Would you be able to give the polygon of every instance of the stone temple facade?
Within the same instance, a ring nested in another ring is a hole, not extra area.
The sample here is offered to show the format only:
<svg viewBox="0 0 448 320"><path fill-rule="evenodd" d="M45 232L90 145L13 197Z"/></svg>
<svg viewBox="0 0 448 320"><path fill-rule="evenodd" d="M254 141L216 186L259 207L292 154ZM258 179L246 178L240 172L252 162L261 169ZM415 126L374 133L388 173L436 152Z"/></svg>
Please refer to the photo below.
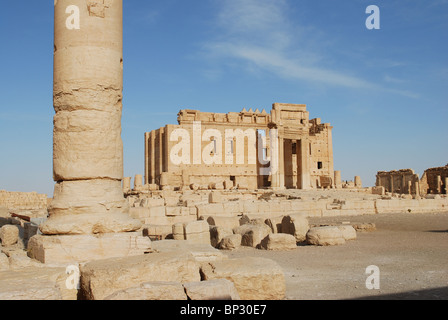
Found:
<svg viewBox="0 0 448 320"><path fill-rule="evenodd" d="M145 184L165 189L172 188L181 190L190 188L227 189L235 188L246 189L282 189L286 188L309 189L321 187L335 187L338 183L335 179L333 162L332 127L327 123L321 123L321 118L309 119L309 113L305 105L274 103L270 115L265 111L243 109L241 112L217 113L202 112L195 110L181 110L178 115L178 125L170 125L145 133Z"/></svg>

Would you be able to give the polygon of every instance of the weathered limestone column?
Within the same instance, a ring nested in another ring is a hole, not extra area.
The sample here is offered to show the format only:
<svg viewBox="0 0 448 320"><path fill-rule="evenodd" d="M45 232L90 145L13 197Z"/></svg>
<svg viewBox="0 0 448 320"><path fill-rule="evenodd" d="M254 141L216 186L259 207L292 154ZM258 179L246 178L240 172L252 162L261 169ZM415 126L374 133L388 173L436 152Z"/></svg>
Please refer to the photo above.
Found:
<svg viewBox="0 0 448 320"><path fill-rule="evenodd" d="M414 184L415 190L415 194L416 198L419 197L420 197L420 185L419 181L415 181Z"/></svg>
<svg viewBox="0 0 448 320"><path fill-rule="evenodd" d="M136 176L135 174L134 181L134 189L136 190L142 187L143 185L143 179L142 175L138 174Z"/></svg>
<svg viewBox="0 0 448 320"><path fill-rule="evenodd" d="M408 181L407 184L406 193L408 194L412 194L412 181Z"/></svg>
<svg viewBox="0 0 448 320"><path fill-rule="evenodd" d="M285 189L285 169L284 150L284 140L283 138L279 138L279 164L278 168L279 172L279 179L280 189Z"/></svg>
<svg viewBox="0 0 448 320"><path fill-rule="evenodd" d="M301 185L302 189L311 189L311 185L310 164L311 160L309 155L310 153L310 146L309 139L308 139L304 137L300 140L301 148L301 155L300 153L301 161Z"/></svg>
<svg viewBox="0 0 448 320"><path fill-rule="evenodd" d="M448 177L445 177L444 182L445 190L445 194L448 194Z"/></svg>
<svg viewBox="0 0 448 320"><path fill-rule="evenodd" d="M335 188L340 189L342 188L342 182L341 175L341 171L334 171L334 178Z"/></svg>
<svg viewBox="0 0 448 320"><path fill-rule="evenodd" d="M131 177L125 177L123 178L123 182L122 189L123 187L123 192L127 192L131 190Z"/></svg>
<svg viewBox="0 0 448 320"><path fill-rule="evenodd" d="M354 179L354 183L356 188L362 188L362 181L360 176L355 176Z"/></svg>
<svg viewBox="0 0 448 320"><path fill-rule="evenodd" d="M437 182L436 189L437 187L436 191L438 191L435 193L440 194L442 193L442 180L440 175L438 175L437 178Z"/></svg>
<svg viewBox="0 0 448 320"><path fill-rule="evenodd" d="M41 226L41 231L48 235L59 235L130 232L139 229L141 222L130 218L128 214L129 207L124 198L121 183L123 176L123 148L121 136L122 96L123 83L122 26L122 0L56 0L55 4L54 49L54 110L53 175L56 182L53 201L49 210L50 216L46 223Z"/></svg>

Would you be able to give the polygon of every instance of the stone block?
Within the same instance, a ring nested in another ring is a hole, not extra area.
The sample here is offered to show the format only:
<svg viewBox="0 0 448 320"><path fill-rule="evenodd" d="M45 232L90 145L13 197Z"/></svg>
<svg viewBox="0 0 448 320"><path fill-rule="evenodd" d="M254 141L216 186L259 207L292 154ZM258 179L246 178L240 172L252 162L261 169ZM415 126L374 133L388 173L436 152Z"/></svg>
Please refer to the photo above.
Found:
<svg viewBox="0 0 448 320"><path fill-rule="evenodd" d="M165 207L165 215L169 217L175 216L179 216L183 215L182 207L179 206L175 207L167 207L169 206Z"/></svg>
<svg viewBox="0 0 448 320"><path fill-rule="evenodd" d="M151 216L150 208L142 207L138 206L140 207L131 207L129 210L129 215L133 218L137 219L142 220Z"/></svg>
<svg viewBox="0 0 448 320"><path fill-rule="evenodd" d="M144 225L142 228L142 235L147 237L154 238L165 239L167 236L172 235L172 226L170 225L154 225L150 224L148 225Z"/></svg>
<svg viewBox="0 0 448 320"><path fill-rule="evenodd" d="M233 234L231 235L225 236L221 241L218 246L219 249L224 250L233 250L237 249L241 246L242 238L241 234Z"/></svg>
<svg viewBox="0 0 448 320"><path fill-rule="evenodd" d="M246 257L244 258L223 260L201 265L201 273L204 280L223 279L227 279L233 282L239 295L242 300L284 300L286 288L284 274L282 268L273 260L262 258Z"/></svg>
<svg viewBox="0 0 448 320"><path fill-rule="evenodd" d="M357 232L371 232L376 230L376 224L374 223L356 223L358 224L354 224L353 227Z"/></svg>
<svg viewBox="0 0 448 320"><path fill-rule="evenodd" d="M7 256L2 252L0 252L0 272L3 271L9 270L9 260Z"/></svg>
<svg viewBox="0 0 448 320"><path fill-rule="evenodd" d="M228 215L235 216L239 215L242 212L240 207L240 203L237 201L228 201L222 203L224 212Z"/></svg>
<svg viewBox="0 0 448 320"><path fill-rule="evenodd" d="M226 213L223 206L223 203L216 203L212 204L204 204L198 205L196 206L198 210L198 216L211 216L222 215L226 215Z"/></svg>
<svg viewBox="0 0 448 320"><path fill-rule="evenodd" d="M263 222L270 227L273 233L281 233L282 231L281 226L282 228L282 224L283 216L278 216L280 217L274 217L268 218Z"/></svg>
<svg viewBox="0 0 448 320"><path fill-rule="evenodd" d="M0 272L0 300L76 300L78 291L76 288L72 289L66 285L69 276L66 272L66 267L60 268L42 268L30 267L12 271ZM76 283L79 279L78 277L75 281Z"/></svg>
<svg viewBox="0 0 448 320"><path fill-rule="evenodd" d="M184 285L185 291L187 295L190 300L202 300L200 301L209 300L240 300L239 295L232 281L225 279L214 279L205 281L185 283Z"/></svg>
<svg viewBox="0 0 448 320"><path fill-rule="evenodd" d="M187 222L182 224L184 237L185 240L189 240L191 242L199 243L210 244L210 236L209 225L206 221L201 220L197 221ZM180 223L173 226L173 235L175 240L181 240L181 225Z"/></svg>
<svg viewBox="0 0 448 320"><path fill-rule="evenodd" d="M0 228L0 240L2 244L2 246L9 246L13 245L17 243L19 239L19 230L18 226L14 225L4 225L4 226Z"/></svg>
<svg viewBox="0 0 448 320"><path fill-rule="evenodd" d="M160 253L177 253L181 255L186 253L191 254L196 261L200 262L215 261L225 259L228 257L218 250L214 248L208 244L193 243L187 240L163 240L153 242L153 250Z"/></svg>
<svg viewBox="0 0 448 320"><path fill-rule="evenodd" d="M47 264L63 265L74 264L95 260L119 257L129 257L143 254L151 250L151 242L148 237L144 237L138 232L131 232L129 233L114 233L108 234L86 235L49 236L41 235L36 235L31 238L28 243L28 256L41 262Z"/></svg>
<svg viewBox="0 0 448 320"><path fill-rule="evenodd" d="M218 226L210 226L210 239L212 247L216 247L220 244L221 240L225 237L233 234L233 232L231 228L224 227Z"/></svg>
<svg viewBox="0 0 448 320"><path fill-rule="evenodd" d="M173 237L174 240L185 240L184 223L177 223L172 225L172 229Z"/></svg>
<svg viewBox="0 0 448 320"><path fill-rule="evenodd" d="M350 225L342 225L337 227L339 228L339 229L342 233L343 238L347 241L351 240L355 240L357 238L357 234L355 229Z"/></svg>
<svg viewBox="0 0 448 320"><path fill-rule="evenodd" d="M210 226L214 226L228 228L232 229L236 227L240 226L239 217L224 217L210 216L208 217L201 217L200 220L206 220L209 224Z"/></svg>
<svg viewBox="0 0 448 320"><path fill-rule="evenodd" d="M311 228L308 232L306 236L306 240L308 244L321 246L325 246L340 245L345 244L345 240L342 231L336 226L326 226L322 227L317 227Z"/></svg>
<svg viewBox="0 0 448 320"><path fill-rule="evenodd" d="M8 257L9 261L9 266L11 270L22 269L20 268L37 267L41 267L46 266L41 263L35 260L28 257L26 251L22 250L14 250L6 252L5 252Z"/></svg>
<svg viewBox="0 0 448 320"><path fill-rule="evenodd" d="M221 192L213 191L209 193L209 203L220 203L224 201L224 199Z"/></svg>
<svg viewBox="0 0 448 320"><path fill-rule="evenodd" d="M165 253L153 253L130 257L109 259L93 261L80 266L81 278L81 295L84 299L91 300L102 300L121 290L139 287L144 283L159 281L168 282L178 282L182 283L189 282L200 281L199 265L192 255L187 253L173 252Z"/></svg>
<svg viewBox="0 0 448 320"><path fill-rule="evenodd" d="M178 282L167 282L157 281L155 282L148 282L140 284L140 286L126 289L118 291L104 298L104 300L125 300L123 301L136 300L187 300L187 296L183 287L182 283Z"/></svg>
<svg viewBox="0 0 448 320"><path fill-rule="evenodd" d="M296 239L293 235L287 234L278 233L276 234L270 234L262 240L261 244L259 246L260 249L271 250L292 250L297 248Z"/></svg>
<svg viewBox="0 0 448 320"><path fill-rule="evenodd" d="M236 234L242 234L242 240L241 245L246 246L254 247L254 248L258 246L265 237L272 232L269 226L265 224L245 224L232 230Z"/></svg>
<svg viewBox="0 0 448 320"><path fill-rule="evenodd" d="M281 227L281 232L287 234L293 235L296 239L297 242L302 242L306 240L306 235L309 229L309 224L308 220L304 214L290 214L290 215L283 217Z"/></svg>
<svg viewBox="0 0 448 320"><path fill-rule="evenodd" d="M381 196L385 195L385 187L383 186L374 186L376 187L372 187L372 194L377 195L383 195Z"/></svg>

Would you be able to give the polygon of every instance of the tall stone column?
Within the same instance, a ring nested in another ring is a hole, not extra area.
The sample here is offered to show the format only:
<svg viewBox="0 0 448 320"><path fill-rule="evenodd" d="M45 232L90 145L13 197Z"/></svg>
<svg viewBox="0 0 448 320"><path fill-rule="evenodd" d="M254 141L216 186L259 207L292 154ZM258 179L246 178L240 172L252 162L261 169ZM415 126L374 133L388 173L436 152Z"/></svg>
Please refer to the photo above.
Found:
<svg viewBox="0 0 448 320"><path fill-rule="evenodd" d="M342 187L341 171L334 171L334 180L335 188L337 189L341 189Z"/></svg>
<svg viewBox="0 0 448 320"><path fill-rule="evenodd" d="M41 231L48 235L60 235L128 232L138 230L142 222L130 218L128 214L129 207L123 195L121 184L123 176L123 148L121 136L122 98L123 81L122 0L56 0L54 8L54 93L53 170L55 184L54 197L49 209L50 216L46 223L41 226Z"/></svg>

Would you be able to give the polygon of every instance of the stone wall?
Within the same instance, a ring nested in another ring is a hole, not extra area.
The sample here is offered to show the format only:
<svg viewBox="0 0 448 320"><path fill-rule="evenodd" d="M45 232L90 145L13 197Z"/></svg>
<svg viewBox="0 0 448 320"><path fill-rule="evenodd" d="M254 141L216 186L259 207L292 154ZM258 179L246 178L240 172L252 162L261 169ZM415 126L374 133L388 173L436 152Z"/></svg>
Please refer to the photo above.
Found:
<svg viewBox="0 0 448 320"><path fill-rule="evenodd" d="M419 176L411 169L401 169L403 170L388 171L390 172L381 171L377 173L376 180L376 187L383 186L386 192L405 194L416 194L418 190Z"/></svg>
<svg viewBox="0 0 448 320"><path fill-rule="evenodd" d="M32 210L47 209L47 195L34 192L24 193L26 192L12 192L0 190L0 207L5 207L9 209L24 210Z"/></svg>
<svg viewBox="0 0 448 320"><path fill-rule="evenodd" d="M376 187L384 187L386 192L404 194L422 195L433 194L447 194L448 178L448 164L443 167L430 168L425 171L421 179L419 177L412 169L405 169L386 172L384 171L378 171L376 178Z"/></svg>
<svg viewBox="0 0 448 320"><path fill-rule="evenodd" d="M428 198L417 198L401 196L390 196L375 195L362 192L333 192L309 195L304 194L299 197L289 197L284 195L260 191L261 192L202 191L188 192L158 191L153 193L127 196L131 207L130 213L132 217L139 219L145 224L158 225L171 225L177 223L193 221L210 217L229 218L236 218L246 214L252 219L258 218L269 219L297 213L302 213L309 217L353 216L389 213L414 213L443 212L448 211L448 197L436 195Z"/></svg>
<svg viewBox="0 0 448 320"><path fill-rule="evenodd" d="M448 176L448 164L443 167L431 168L426 170L423 175L421 181L421 187L423 192L429 194L447 194Z"/></svg>

